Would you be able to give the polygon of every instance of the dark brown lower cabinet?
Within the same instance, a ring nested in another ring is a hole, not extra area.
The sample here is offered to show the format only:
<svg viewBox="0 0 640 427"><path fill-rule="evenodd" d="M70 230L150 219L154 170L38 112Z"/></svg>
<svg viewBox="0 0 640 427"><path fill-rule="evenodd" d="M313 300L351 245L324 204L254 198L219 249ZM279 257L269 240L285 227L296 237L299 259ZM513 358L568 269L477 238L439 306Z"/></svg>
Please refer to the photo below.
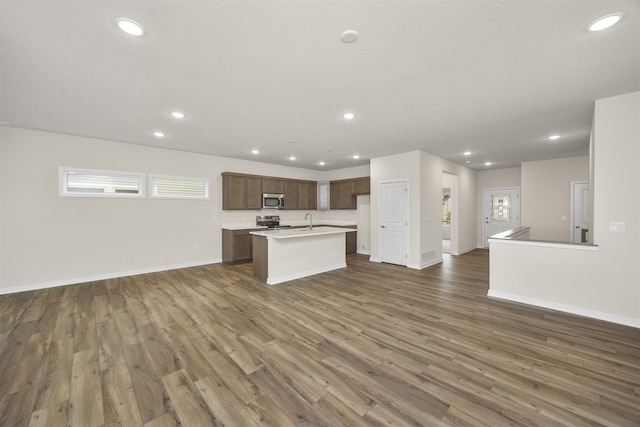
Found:
<svg viewBox="0 0 640 427"><path fill-rule="evenodd" d="M222 256L223 262L231 264L253 262L253 235L248 234L256 229L246 229L234 230L222 229ZM353 232L345 233L346 245L346 254L357 253L357 232ZM356 226L344 226L344 228L356 228ZM292 227L295 228L305 228L303 227ZM323 225L317 225L318 228Z"/></svg>
<svg viewBox="0 0 640 427"><path fill-rule="evenodd" d="M357 252L357 231L355 232L350 232L346 233L346 253L348 254L352 254Z"/></svg>
<svg viewBox="0 0 640 427"><path fill-rule="evenodd" d="M253 241L252 237L249 233L252 229L232 230L222 229L222 257L224 263L238 263L251 262L253 258Z"/></svg>

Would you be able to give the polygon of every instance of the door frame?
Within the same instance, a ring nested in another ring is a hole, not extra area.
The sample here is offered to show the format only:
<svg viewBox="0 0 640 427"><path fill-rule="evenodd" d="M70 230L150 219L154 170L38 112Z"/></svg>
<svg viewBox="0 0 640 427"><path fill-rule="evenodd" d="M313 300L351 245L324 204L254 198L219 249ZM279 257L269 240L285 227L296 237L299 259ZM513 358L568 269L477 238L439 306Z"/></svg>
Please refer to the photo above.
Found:
<svg viewBox="0 0 640 427"><path fill-rule="evenodd" d="M482 188L482 210L481 214L482 234L483 237L482 242L482 248L487 248L490 246L484 246L489 236L487 236L485 214L487 210L487 200L485 196L488 193L494 192L502 190L512 191L514 190L518 192L518 206L517 223L519 228L521 221L521 206L520 187L494 187L490 188Z"/></svg>
<svg viewBox="0 0 640 427"><path fill-rule="evenodd" d="M575 184L587 184L587 186L591 186L588 180L580 180L578 181L570 181L570 217L569 238L569 242L578 243L582 242L574 242L574 233L575 221L574 217L575 205Z"/></svg>
<svg viewBox="0 0 640 427"><path fill-rule="evenodd" d="M458 192L459 182L459 177L457 174L443 170L443 177L445 173L450 176L450 180L451 182L449 187L451 190L451 218L450 255L454 255L456 256L460 255L459 250L459 214L458 210L459 202ZM445 188L444 182L441 187Z"/></svg>
<svg viewBox="0 0 640 427"><path fill-rule="evenodd" d="M381 228L382 208L384 201L382 188L384 184L403 183L406 185L407 193L405 199L405 218L406 226L404 230L405 252L405 264L393 264L396 265L403 265L406 267L410 264L408 259L410 244L409 238L410 234L410 219L409 209L410 205L409 201L410 187L409 179L395 179L393 180L385 180L379 182L379 189L378 218L378 244L379 258L380 262L386 262L383 260L384 246L383 229Z"/></svg>

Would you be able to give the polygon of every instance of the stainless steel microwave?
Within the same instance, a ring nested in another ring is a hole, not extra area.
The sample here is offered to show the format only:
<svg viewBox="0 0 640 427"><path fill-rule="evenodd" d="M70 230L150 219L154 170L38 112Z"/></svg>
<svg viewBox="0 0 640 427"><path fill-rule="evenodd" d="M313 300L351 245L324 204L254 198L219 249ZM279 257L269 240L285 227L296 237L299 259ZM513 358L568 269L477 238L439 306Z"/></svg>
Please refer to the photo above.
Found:
<svg viewBox="0 0 640 427"><path fill-rule="evenodd" d="M263 193L262 202L262 209L284 209L284 194L273 194Z"/></svg>

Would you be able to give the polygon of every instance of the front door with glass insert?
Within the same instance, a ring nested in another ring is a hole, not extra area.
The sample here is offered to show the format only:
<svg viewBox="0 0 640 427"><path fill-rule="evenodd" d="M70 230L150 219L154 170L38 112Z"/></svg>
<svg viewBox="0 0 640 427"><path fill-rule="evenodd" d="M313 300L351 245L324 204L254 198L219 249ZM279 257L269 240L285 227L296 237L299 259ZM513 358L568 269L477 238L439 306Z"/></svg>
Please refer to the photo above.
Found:
<svg viewBox="0 0 640 427"><path fill-rule="evenodd" d="M483 235L484 247L488 247L488 238L493 235L511 229L516 228L520 226L520 209L519 188L493 188L493 189L483 189L483 215L484 231Z"/></svg>

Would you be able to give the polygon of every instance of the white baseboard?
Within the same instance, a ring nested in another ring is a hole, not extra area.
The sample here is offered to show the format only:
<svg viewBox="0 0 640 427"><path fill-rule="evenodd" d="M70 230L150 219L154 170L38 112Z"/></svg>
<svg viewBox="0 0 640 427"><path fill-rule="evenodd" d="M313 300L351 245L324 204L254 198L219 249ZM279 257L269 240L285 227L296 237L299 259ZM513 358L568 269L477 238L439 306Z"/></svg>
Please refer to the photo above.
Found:
<svg viewBox="0 0 640 427"><path fill-rule="evenodd" d="M378 258L374 257L370 257L369 261L371 262L380 263L381 263L381 260Z"/></svg>
<svg viewBox="0 0 640 427"><path fill-rule="evenodd" d="M54 281L7 288L0 288L0 295L51 288L61 286L91 282L95 281L157 272L212 264L221 263L223 259L211 259L190 263L184 263L165 266L160 266L149 268L120 272L116 272L84 277L78 277Z"/></svg>
<svg viewBox="0 0 640 427"><path fill-rule="evenodd" d="M630 318L575 306L558 303L551 301L528 297L497 291L493 291L490 289L488 293L488 297L493 298L512 301L554 310L605 321L630 326L636 328L640 328L640 319Z"/></svg>
<svg viewBox="0 0 640 427"><path fill-rule="evenodd" d="M425 268L429 267L433 265L438 264L443 262L443 258L441 257L429 260L420 264L408 264L407 267L409 268L421 270Z"/></svg>
<svg viewBox="0 0 640 427"><path fill-rule="evenodd" d="M309 276L347 267L347 263L338 264L297 273L278 277L268 277L266 283L269 285L273 285Z"/></svg>
<svg viewBox="0 0 640 427"><path fill-rule="evenodd" d="M471 247L461 250L459 250L457 255L461 255L468 252L472 251L479 248L480 247ZM486 249L484 248L483 248L481 249Z"/></svg>

